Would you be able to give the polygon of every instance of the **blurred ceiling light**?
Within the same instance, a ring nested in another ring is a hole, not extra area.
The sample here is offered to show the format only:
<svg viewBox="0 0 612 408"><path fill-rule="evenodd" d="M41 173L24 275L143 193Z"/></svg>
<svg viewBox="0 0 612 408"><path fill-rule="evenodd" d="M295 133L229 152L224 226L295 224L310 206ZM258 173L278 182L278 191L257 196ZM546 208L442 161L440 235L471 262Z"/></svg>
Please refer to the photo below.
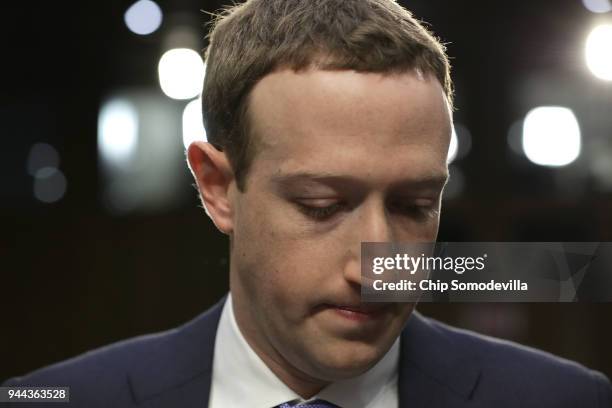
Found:
<svg viewBox="0 0 612 408"><path fill-rule="evenodd" d="M453 125L451 137L448 154L447 155L447 163L451 163L456 158L458 150L458 140L456 131L454 126Z"/></svg>
<svg viewBox="0 0 612 408"><path fill-rule="evenodd" d="M202 89L205 72L205 65L200 55L194 50L187 48L178 48L170 50L163 54L159 62L158 69L160 85L163 92L169 97L175 99L190 99L199 95Z"/></svg>
<svg viewBox="0 0 612 408"><path fill-rule="evenodd" d="M471 148L471 135L468 129L464 126L458 122L455 122L453 126L447 159L447 163L450 163L467 155Z"/></svg>
<svg viewBox="0 0 612 408"><path fill-rule="evenodd" d="M154 1L148 0L139 0L130 6L125 13L124 20L128 28L133 32L140 35L147 35L156 31L160 26L162 22L162 12L159 6Z"/></svg>
<svg viewBox="0 0 612 408"><path fill-rule="evenodd" d="M112 214L119 215L137 212L142 213L164 211L182 205L187 196L186 184L188 175L185 171L185 152L183 148L181 129L184 105L168 98L157 89L147 88L117 89L105 104L100 117L99 160L100 188L102 203Z"/></svg>
<svg viewBox="0 0 612 408"><path fill-rule="evenodd" d="M30 149L27 160L27 169L29 174L33 176L35 175L37 171L44 167L48 167L55 168L59 167L59 155L56 149L52 146L46 143L36 143Z"/></svg>
<svg viewBox="0 0 612 408"><path fill-rule="evenodd" d="M137 146L138 130L138 115L136 110L130 102L120 99L113 99L104 104L99 114L98 123L98 151L103 160L110 164L121 166L128 163Z"/></svg>
<svg viewBox="0 0 612 408"><path fill-rule="evenodd" d="M582 0L584 6L590 11L594 13L604 13L612 11L612 5L609 0Z"/></svg>
<svg viewBox="0 0 612 408"><path fill-rule="evenodd" d="M187 104L183 112L182 120L183 136L183 143L186 150L193 141L207 141L206 131L204 127L201 106L201 99L199 98L192 101Z"/></svg>
<svg viewBox="0 0 612 408"><path fill-rule="evenodd" d="M45 167L36 171L34 182L34 195L40 202L51 203L59 201L65 195L67 183L65 177L61 171L53 167Z"/></svg>
<svg viewBox="0 0 612 408"><path fill-rule="evenodd" d="M556 167L568 165L578 158L581 150L581 134L577 118L572 110L564 107L547 106L533 109L527 114L523 123L522 145L524 153L530 161L538 165Z"/></svg>
<svg viewBox="0 0 612 408"><path fill-rule="evenodd" d="M587 40L585 50L587 66L595 76L603 80L612 81L612 24L604 24L594 28L589 35Z"/></svg>

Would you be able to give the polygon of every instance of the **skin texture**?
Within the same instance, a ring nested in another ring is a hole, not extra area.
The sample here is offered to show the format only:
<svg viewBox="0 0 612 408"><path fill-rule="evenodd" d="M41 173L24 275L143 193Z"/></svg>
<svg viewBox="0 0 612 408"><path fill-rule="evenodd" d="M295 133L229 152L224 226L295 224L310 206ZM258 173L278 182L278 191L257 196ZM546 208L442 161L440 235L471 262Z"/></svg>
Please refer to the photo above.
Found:
<svg viewBox="0 0 612 408"><path fill-rule="evenodd" d="M227 157L207 143L197 142L189 146L188 159L208 214L219 229L231 237L230 284L237 323L248 343L278 377L304 398L311 397L331 382L356 376L366 371L383 357L400 333L415 304L360 304L360 245L362 241L430 242L436 239L439 221L440 197L448 174L446 161L451 131L451 115L441 86L435 78L412 72L396 74L359 73L351 71L325 71L314 68L303 72L279 69L263 78L250 93L249 116L258 151L247 177L245 192L238 191Z"/></svg>

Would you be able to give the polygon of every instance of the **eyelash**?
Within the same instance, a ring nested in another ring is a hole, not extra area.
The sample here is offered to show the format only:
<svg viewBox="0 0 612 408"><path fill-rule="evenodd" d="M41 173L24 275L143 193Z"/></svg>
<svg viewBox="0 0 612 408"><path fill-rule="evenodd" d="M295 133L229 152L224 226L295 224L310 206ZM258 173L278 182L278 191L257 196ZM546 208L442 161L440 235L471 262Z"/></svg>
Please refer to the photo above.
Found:
<svg viewBox="0 0 612 408"><path fill-rule="evenodd" d="M418 220L422 220L430 218L438 212L433 205L408 205L396 204L392 206L393 210L399 212L403 214L408 214L415 217Z"/></svg>
<svg viewBox="0 0 612 408"><path fill-rule="evenodd" d="M298 203L301 210L304 214L316 220L324 220L329 218L335 214L342 206L342 203L335 203L329 206L319 207L306 205L302 203Z"/></svg>

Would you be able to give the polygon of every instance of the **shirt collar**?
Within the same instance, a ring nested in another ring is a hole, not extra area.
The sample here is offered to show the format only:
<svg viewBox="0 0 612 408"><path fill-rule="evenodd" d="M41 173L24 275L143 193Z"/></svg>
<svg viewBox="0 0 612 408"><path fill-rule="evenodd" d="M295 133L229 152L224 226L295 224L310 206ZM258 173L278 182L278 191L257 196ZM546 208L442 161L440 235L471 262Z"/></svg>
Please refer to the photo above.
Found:
<svg viewBox="0 0 612 408"><path fill-rule="evenodd" d="M245 340L236 322L233 310L231 293L225 303L220 320L215 345L211 394L211 406L243 406L246 400L251 408L269 408L293 400L304 401L300 396L284 384L266 365ZM365 407L381 393L385 387L396 382L399 357L399 340L396 340L384 357L375 365L360 376L330 384L314 397L324 399L341 407Z"/></svg>

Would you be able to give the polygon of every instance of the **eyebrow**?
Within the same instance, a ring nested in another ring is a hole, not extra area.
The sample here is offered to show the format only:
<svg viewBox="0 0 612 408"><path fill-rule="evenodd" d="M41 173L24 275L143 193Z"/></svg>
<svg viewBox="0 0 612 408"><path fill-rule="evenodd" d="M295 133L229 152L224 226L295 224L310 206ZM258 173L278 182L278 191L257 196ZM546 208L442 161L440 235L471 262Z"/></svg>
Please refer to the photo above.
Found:
<svg viewBox="0 0 612 408"><path fill-rule="evenodd" d="M296 172L296 173L281 174L273 176L271 181L276 184L284 186L299 183L310 182L324 184L332 186L344 186L363 187L368 184L363 181L358 179L353 176L328 173ZM392 184L390 187L395 188L441 188L449 181L449 175L446 171L441 173L433 173L422 176L412 178L408 178Z"/></svg>

